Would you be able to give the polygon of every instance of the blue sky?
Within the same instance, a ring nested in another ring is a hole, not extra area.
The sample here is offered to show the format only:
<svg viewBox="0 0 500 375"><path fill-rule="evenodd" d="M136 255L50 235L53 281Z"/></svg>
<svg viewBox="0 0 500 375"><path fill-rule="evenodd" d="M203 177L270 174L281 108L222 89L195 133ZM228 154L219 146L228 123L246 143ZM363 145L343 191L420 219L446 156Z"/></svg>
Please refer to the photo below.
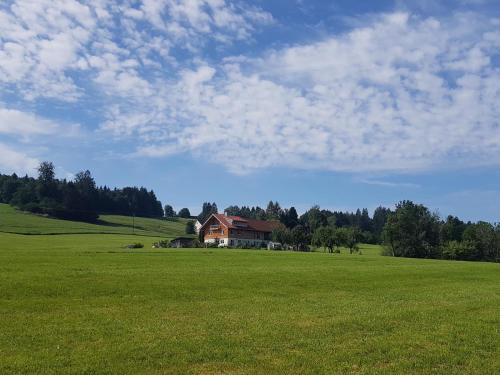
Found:
<svg viewBox="0 0 500 375"><path fill-rule="evenodd" d="M7 0L0 5L0 173L35 173L36 164L45 159L55 162L59 177L70 178L81 169L90 169L99 185L115 186L142 185L154 189L160 199L178 209L187 207L197 214L203 201L215 201L221 209L232 204L265 206L270 199L303 211L315 204L331 209L353 210L360 207L392 206L402 198L424 203L442 215L455 214L467 220L500 220L500 3L486 0L356 1L273 0L259 1L197 0Z"/></svg>

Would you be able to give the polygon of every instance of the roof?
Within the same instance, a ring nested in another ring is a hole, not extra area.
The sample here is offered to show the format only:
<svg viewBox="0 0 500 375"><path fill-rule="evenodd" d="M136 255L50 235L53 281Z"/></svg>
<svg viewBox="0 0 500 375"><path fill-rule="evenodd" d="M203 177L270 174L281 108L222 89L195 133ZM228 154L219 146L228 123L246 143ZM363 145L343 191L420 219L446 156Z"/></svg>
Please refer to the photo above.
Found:
<svg viewBox="0 0 500 375"><path fill-rule="evenodd" d="M251 230L262 232L271 232L276 229L282 226L281 222L275 221L268 221L251 219L245 218L238 216L232 216L221 214L212 214L218 220L225 226L230 229L234 229ZM208 219L204 225L209 221Z"/></svg>

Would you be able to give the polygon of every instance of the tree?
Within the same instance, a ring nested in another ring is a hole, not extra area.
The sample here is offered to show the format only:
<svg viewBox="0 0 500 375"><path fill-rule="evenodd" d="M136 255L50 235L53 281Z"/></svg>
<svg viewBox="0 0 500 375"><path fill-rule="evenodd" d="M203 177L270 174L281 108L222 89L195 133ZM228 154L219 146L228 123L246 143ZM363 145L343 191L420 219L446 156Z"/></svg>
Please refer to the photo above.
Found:
<svg viewBox="0 0 500 375"><path fill-rule="evenodd" d="M310 237L307 230L304 226L300 225L295 226L291 231L291 242L295 249L295 250L302 251L308 251L308 245L310 241Z"/></svg>
<svg viewBox="0 0 500 375"><path fill-rule="evenodd" d="M287 228L292 228L298 225L299 220L298 219L298 215L296 210L293 206L289 209L283 209L280 215L280 222L284 224Z"/></svg>
<svg viewBox="0 0 500 375"><path fill-rule="evenodd" d="M455 241L459 242L462 241L462 237L464 232L466 228L466 224L457 217L449 215L446 220L441 227L441 240L443 244L450 241Z"/></svg>
<svg viewBox="0 0 500 375"><path fill-rule="evenodd" d="M324 226L317 229L314 233L311 240L312 245L318 247L322 247L328 250L329 253L334 253L335 249L338 245L337 231L334 227L330 226Z"/></svg>
<svg viewBox="0 0 500 375"><path fill-rule="evenodd" d="M455 240L453 240L443 244L442 251L442 256L444 259L457 260L474 260L476 256L476 250L473 243L469 241L464 241L460 242Z"/></svg>
<svg viewBox="0 0 500 375"><path fill-rule="evenodd" d="M359 219L359 229L364 232L371 232L372 230L372 220L369 215L368 210L364 208L361 213L361 215Z"/></svg>
<svg viewBox="0 0 500 375"><path fill-rule="evenodd" d="M439 257L440 246L439 235L439 217L435 214L431 214L429 210L425 206L414 203L410 201L403 201L397 204L395 212L390 215L384 229L385 243L389 249L393 256L402 257L425 258L432 258Z"/></svg>
<svg viewBox="0 0 500 375"><path fill-rule="evenodd" d="M95 182L89 170L77 172L74 182L74 185L80 196L81 202L79 209L93 211L97 205L97 199L98 195Z"/></svg>
<svg viewBox="0 0 500 375"><path fill-rule="evenodd" d="M191 216L190 212L188 208L183 208L179 211L178 215L179 217L184 218L190 218Z"/></svg>
<svg viewBox="0 0 500 375"><path fill-rule="evenodd" d="M176 212L174 210L172 206L167 204L164 208L164 213L165 217L170 218L174 217L176 216Z"/></svg>
<svg viewBox="0 0 500 375"><path fill-rule="evenodd" d="M372 231L377 242L380 243L382 240L382 235L384 227L387 221L389 215L391 211L389 209L380 206L380 207L376 208L373 215L372 224Z"/></svg>
<svg viewBox="0 0 500 375"><path fill-rule="evenodd" d="M51 162L45 161L40 163L39 167L37 168L39 181L46 183L54 182L55 176L55 168L53 163Z"/></svg>
<svg viewBox="0 0 500 375"><path fill-rule="evenodd" d="M195 225L194 221L191 220L186 223L186 225L185 230L186 234L196 234Z"/></svg>
<svg viewBox="0 0 500 375"><path fill-rule="evenodd" d="M279 219L282 212L281 208L278 202L276 201L277 202L270 201L266 209L266 218L269 220L277 220Z"/></svg>
<svg viewBox="0 0 500 375"><path fill-rule="evenodd" d="M292 237L291 233L289 229L285 227L279 227L275 229L274 229L271 234L271 238L273 242L280 243L285 249L287 246L292 244Z"/></svg>
<svg viewBox="0 0 500 375"><path fill-rule="evenodd" d="M318 205L314 206L301 216L300 220L309 230L311 234L318 228L322 226L327 226L327 219L320 209Z"/></svg>
<svg viewBox="0 0 500 375"><path fill-rule="evenodd" d="M38 171L38 176L37 191L38 199L43 205L51 207L55 205L58 194L56 181L55 180L55 168L52 162L45 161L39 164Z"/></svg>
<svg viewBox="0 0 500 375"><path fill-rule="evenodd" d="M342 244L349 249L351 255L354 252L359 252L359 247L358 245L361 239L361 233L358 228L354 228L353 227L349 228L342 228L338 230L342 230L345 232L341 237L343 242Z"/></svg>
<svg viewBox="0 0 500 375"><path fill-rule="evenodd" d="M498 261L500 258L500 232L498 228L489 223L480 221L478 223L469 225L465 230L463 234L463 240L471 245L474 249L473 257L468 260L479 260Z"/></svg>
<svg viewBox="0 0 500 375"><path fill-rule="evenodd" d="M202 212L198 215L198 219L200 223L204 223L212 214L214 214L218 213L217 205L215 203L205 202L204 201L202 208Z"/></svg>

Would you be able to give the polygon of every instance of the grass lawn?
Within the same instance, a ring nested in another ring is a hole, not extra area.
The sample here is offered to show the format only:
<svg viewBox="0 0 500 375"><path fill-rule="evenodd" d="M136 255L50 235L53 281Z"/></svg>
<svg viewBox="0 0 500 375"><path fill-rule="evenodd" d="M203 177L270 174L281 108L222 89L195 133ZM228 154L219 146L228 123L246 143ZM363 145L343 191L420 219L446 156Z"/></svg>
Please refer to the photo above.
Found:
<svg viewBox="0 0 500 375"><path fill-rule="evenodd" d="M186 219L164 220L136 217L134 220L133 217L113 215L101 215L97 224L70 221L48 218L19 211L8 205L4 204L0 204L0 232L28 234L41 234L45 235L50 234L99 234L103 233L110 234L131 234L151 236L160 236L172 238L178 236L185 236L185 231Z"/></svg>
<svg viewBox="0 0 500 375"><path fill-rule="evenodd" d="M334 373L377 374L500 374L500 264L407 259L380 257L374 247L365 247L362 255L205 249L157 250L150 247L156 237L140 237L145 249L129 250L122 246L138 240L137 236L105 234L43 236L0 233L0 374L147 374L330 374Z"/></svg>

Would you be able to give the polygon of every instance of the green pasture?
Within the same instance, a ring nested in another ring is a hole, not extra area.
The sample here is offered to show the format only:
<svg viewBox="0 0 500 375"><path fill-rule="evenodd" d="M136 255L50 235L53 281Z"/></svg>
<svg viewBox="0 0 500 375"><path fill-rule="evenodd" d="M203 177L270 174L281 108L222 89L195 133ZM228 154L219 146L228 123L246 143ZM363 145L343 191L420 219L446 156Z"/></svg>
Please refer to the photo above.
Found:
<svg viewBox="0 0 500 375"><path fill-rule="evenodd" d="M175 237L185 235L185 231L186 219L163 220L137 217L112 215L100 215L98 223L94 224L88 223L54 219L19 211L8 205L4 204L0 204L0 232L27 234L40 234L44 235L65 234L133 234L137 235Z"/></svg>
<svg viewBox="0 0 500 375"><path fill-rule="evenodd" d="M152 242L179 234L164 228L156 230L152 225L141 236L126 234L86 234L32 235L0 233L0 374L500 374L500 264L381 257L377 247L362 246L362 255L288 252L259 250L187 249L151 249ZM58 221L15 212L1 207L0 232L53 233L85 231L102 226ZM142 249L125 249L125 245L140 241L146 246Z"/></svg>

